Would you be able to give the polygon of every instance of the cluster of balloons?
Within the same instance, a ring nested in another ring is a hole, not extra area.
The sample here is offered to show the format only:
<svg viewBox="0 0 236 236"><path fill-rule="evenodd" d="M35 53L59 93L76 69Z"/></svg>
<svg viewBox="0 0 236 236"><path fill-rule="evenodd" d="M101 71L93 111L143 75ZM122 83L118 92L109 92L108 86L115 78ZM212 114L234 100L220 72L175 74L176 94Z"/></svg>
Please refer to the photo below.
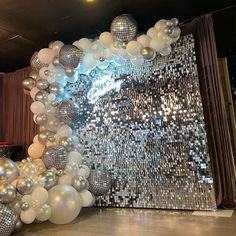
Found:
<svg viewBox="0 0 236 236"><path fill-rule="evenodd" d="M160 20L144 34L137 36L137 23L131 15L126 15L117 16L111 24L111 32L104 32L99 35L98 39L92 40L85 38L76 41L71 45L65 45L60 41L51 42L48 47L34 53L30 61L32 70L28 78L24 79L22 83L25 93L31 96L33 102L30 108L34 115L34 121L39 127L39 133L34 137L33 142L28 149L29 157L21 162L15 163L8 159L0 158L0 235L7 236L11 234L14 229L19 230L23 223L29 224L35 221L40 222L48 220L56 224L63 224L71 222L78 216L82 207L92 206L95 201L95 197L107 193L111 187L110 175L106 169L91 170L84 160L80 150L79 140L75 134L74 127L81 119L79 105L71 101L65 89L66 85L77 81L80 74L87 74L97 66L101 69L106 69L111 62L118 66L130 62L136 66L142 65L146 61L154 60L157 54L165 56L171 54L171 44L177 41L180 36L180 30L178 26L178 20L174 18L170 20Z"/></svg>

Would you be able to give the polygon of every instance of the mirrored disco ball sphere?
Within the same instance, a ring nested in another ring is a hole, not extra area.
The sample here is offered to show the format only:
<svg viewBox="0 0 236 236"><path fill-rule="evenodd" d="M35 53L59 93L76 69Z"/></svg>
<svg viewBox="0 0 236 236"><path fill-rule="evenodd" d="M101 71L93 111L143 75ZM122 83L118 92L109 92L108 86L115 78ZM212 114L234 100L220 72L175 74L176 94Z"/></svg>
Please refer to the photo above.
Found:
<svg viewBox="0 0 236 236"><path fill-rule="evenodd" d="M48 65L49 64L45 64L41 62L40 61L38 58L38 52L35 52L32 56L30 60L30 62L31 68L37 71L38 71L43 67L47 67Z"/></svg>
<svg viewBox="0 0 236 236"><path fill-rule="evenodd" d="M137 32L137 24L136 20L130 15L128 14L124 14L117 17L112 21L111 26L111 33L114 39L119 41L126 42L130 41L136 36Z"/></svg>
<svg viewBox="0 0 236 236"><path fill-rule="evenodd" d="M3 236L9 236L13 231L15 227L15 225L17 221L17 217L13 210L7 206L2 204L0 204L0 235Z"/></svg>
<svg viewBox="0 0 236 236"><path fill-rule="evenodd" d="M56 115L59 120L67 124L70 124L78 122L79 118L78 110L76 106L71 102L69 101L62 101L58 106L57 108Z"/></svg>
<svg viewBox="0 0 236 236"><path fill-rule="evenodd" d="M67 153L66 149L62 146L52 146L45 148L42 158L43 161L46 167L49 168L56 167L54 168L59 169L64 170L67 163L68 158L67 157Z"/></svg>
<svg viewBox="0 0 236 236"><path fill-rule="evenodd" d="M83 55L83 51L77 47L73 45L64 45L61 49L59 53L59 61L65 68L69 68L71 69L76 68L81 60Z"/></svg>
<svg viewBox="0 0 236 236"><path fill-rule="evenodd" d="M89 191L93 193L96 196L100 196L105 194L110 190L111 186L111 177L109 173L103 166L103 168L97 167L99 168L92 169L90 175L88 179L89 183Z"/></svg>

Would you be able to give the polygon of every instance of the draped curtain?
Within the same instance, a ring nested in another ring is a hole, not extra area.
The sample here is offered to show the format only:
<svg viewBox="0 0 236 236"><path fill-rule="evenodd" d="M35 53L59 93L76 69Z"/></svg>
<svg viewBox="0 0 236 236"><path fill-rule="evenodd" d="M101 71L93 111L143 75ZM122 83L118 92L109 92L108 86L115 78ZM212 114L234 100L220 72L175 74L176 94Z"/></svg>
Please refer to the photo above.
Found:
<svg viewBox="0 0 236 236"><path fill-rule="evenodd" d="M27 148L32 142L34 136L37 132L38 129L36 125L33 121L33 115L30 110L30 106L32 102L31 97L24 94L23 89L21 85L22 80L27 77L30 71L30 68L26 68L14 72L1 75L0 80L0 99L1 103L0 112L0 141L7 141L12 143L21 145L24 148L21 154L21 158L27 157Z"/></svg>
<svg viewBox="0 0 236 236"><path fill-rule="evenodd" d="M196 18L191 22L182 26L183 34L193 33L195 39L200 87L206 125L208 140L209 151L213 176L215 184L216 198L217 205L221 207L236 207L236 176L234 159L228 123L226 110L220 78L217 53L215 39L213 21L211 15L205 15Z"/></svg>

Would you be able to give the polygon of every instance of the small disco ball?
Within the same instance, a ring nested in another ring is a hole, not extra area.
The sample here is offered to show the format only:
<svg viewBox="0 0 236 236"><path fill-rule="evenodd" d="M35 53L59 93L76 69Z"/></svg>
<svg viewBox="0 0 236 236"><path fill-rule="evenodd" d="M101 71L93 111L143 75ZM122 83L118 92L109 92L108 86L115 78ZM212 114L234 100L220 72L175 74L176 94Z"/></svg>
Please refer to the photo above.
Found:
<svg viewBox="0 0 236 236"><path fill-rule="evenodd" d="M56 117L61 121L69 125L75 123L79 121L79 117L78 110L74 104L71 103L73 102L67 101L63 101L58 105L56 113Z"/></svg>
<svg viewBox="0 0 236 236"><path fill-rule="evenodd" d="M93 193L96 196L100 196L106 194L111 188L111 177L109 173L104 167L102 168L98 168L100 167L93 169L91 169L90 176L88 177L89 187L89 191Z"/></svg>
<svg viewBox="0 0 236 236"><path fill-rule="evenodd" d="M59 53L59 61L65 68L74 69L77 67L78 67L79 63L82 59L83 55L83 51L77 47L73 45L64 45L61 49Z"/></svg>
<svg viewBox="0 0 236 236"><path fill-rule="evenodd" d="M136 20L130 15L128 14L124 14L117 17L112 21L111 26L111 33L114 39L118 41L127 42L133 40L137 33L137 24Z"/></svg>
<svg viewBox="0 0 236 236"><path fill-rule="evenodd" d="M62 146L51 146L46 148L45 149L42 158L42 159L44 163L47 168L50 168L55 167L53 168L64 170L68 160L67 156L67 152L65 148Z"/></svg>
<svg viewBox="0 0 236 236"><path fill-rule="evenodd" d="M49 65L41 62L40 61L38 58L38 52L34 52L34 53L31 58L30 61L31 68L35 70L35 71L39 71L42 67L46 67Z"/></svg>

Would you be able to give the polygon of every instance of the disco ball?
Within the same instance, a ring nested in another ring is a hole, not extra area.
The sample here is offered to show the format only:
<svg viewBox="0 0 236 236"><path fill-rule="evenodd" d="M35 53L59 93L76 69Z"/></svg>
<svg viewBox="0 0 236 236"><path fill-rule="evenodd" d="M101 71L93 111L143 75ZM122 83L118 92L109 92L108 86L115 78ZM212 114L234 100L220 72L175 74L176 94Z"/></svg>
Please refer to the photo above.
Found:
<svg viewBox="0 0 236 236"><path fill-rule="evenodd" d="M130 15L128 14L124 14L117 17L112 21L111 26L111 33L114 39L119 41L126 42L131 41L136 36L137 32L137 24L136 20Z"/></svg>
<svg viewBox="0 0 236 236"><path fill-rule="evenodd" d="M64 45L61 49L59 53L59 62L66 68L73 69L77 67L78 67L80 61L81 61L83 54L82 50L77 47L73 45Z"/></svg>
<svg viewBox="0 0 236 236"><path fill-rule="evenodd" d="M46 148L45 149L42 158L43 161L46 167L49 168L56 167L54 168L59 169L64 170L68 160L67 156L67 152L65 148L62 146L51 146Z"/></svg>
<svg viewBox="0 0 236 236"><path fill-rule="evenodd" d="M88 179L89 183L89 191L93 193L96 196L100 196L106 194L111 188L111 177L109 173L104 167L101 168L97 167L99 168L92 169L90 173L90 175Z"/></svg>
<svg viewBox="0 0 236 236"><path fill-rule="evenodd" d="M68 101L63 101L58 105L56 113L56 117L61 121L69 125L74 123L78 122L79 118L78 109L72 102Z"/></svg>
<svg viewBox="0 0 236 236"><path fill-rule="evenodd" d="M34 71L38 71L43 67L47 67L48 65L49 64L42 63L38 58L38 52L35 52L32 56L30 60L30 64L32 69L36 70Z"/></svg>

